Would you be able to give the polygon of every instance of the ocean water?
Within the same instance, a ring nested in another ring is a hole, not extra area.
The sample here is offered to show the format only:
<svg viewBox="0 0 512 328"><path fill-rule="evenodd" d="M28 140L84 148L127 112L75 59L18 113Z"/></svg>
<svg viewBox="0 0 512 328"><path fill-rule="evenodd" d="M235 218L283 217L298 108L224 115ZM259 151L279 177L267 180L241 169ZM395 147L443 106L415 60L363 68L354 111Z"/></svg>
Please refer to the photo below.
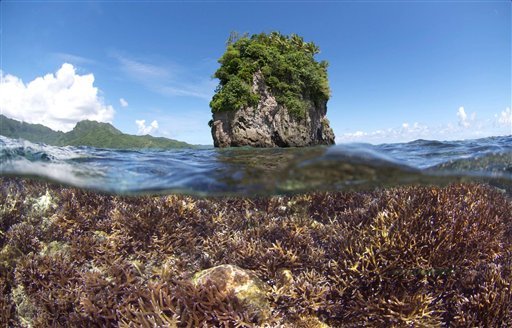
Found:
<svg viewBox="0 0 512 328"><path fill-rule="evenodd" d="M288 194L315 191L352 190L412 184L431 184L442 185L452 182L487 182L512 194L512 136L494 137L473 140L455 141L435 141L421 140L405 143L375 145L363 144L345 144L327 147L268 149L239 148L217 149L141 150L117 150L86 147L58 147L7 138L0 135L0 175L42 178L72 186L86 188L104 192L131 195L163 193L179 193L203 196L228 195L261 195Z"/></svg>

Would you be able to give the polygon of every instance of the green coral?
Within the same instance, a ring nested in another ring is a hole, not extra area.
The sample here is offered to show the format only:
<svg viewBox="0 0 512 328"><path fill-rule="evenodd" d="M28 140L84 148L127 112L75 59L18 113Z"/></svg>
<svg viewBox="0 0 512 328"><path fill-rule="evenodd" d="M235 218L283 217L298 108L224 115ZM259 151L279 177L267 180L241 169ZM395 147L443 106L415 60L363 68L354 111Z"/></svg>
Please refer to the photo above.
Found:
<svg viewBox="0 0 512 328"><path fill-rule="evenodd" d="M249 37L245 35L240 37L235 33L230 36L226 51L219 60L221 66L213 75L221 81L210 104L212 112L236 110L246 106L254 106L260 97L251 90L254 73L260 72L278 103L286 108L293 117L300 118L304 117L312 101L316 106L329 99L330 93L327 72L327 61L316 62L314 56L319 53L319 47L312 42L305 42L302 37L295 34L288 36L283 35L278 32L273 32L269 34L261 33Z"/></svg>

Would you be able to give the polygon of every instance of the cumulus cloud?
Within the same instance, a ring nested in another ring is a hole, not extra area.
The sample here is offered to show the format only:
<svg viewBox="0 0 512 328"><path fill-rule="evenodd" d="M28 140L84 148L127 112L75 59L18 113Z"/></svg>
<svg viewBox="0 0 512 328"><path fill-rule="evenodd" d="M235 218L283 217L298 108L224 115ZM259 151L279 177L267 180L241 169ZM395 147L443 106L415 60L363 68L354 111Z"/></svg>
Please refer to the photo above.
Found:
<svg viewBox="0 0 512 328"><path fill-rule="evenodd" d="M128 102L123 98L120 98L119 100L120 104L122 107L126 107L128 106Z"/></svg>
<svg viewBox="0 0 512 328"><path fill-rule="evenodd" d="M472 113L470 118L469 116L468 116L463 106L460 106L457 112L457 116L459 120L458 125L464 128L469 128L475 120L476 118L476 113Z"/></svg>
<svg viewBox="0 0 512 328"><path fill-rule="evenodd" d="M512 134L512 109L509 107L499 113L484 119L478 118L475 112L469 116L462 105L456 112L457 122L451 122L441 123L435 126L428 126L417 122L412 124L405 122L399 127L389 128L372 131L361 131L349 132L337 135L336 142L341 143L350 142L387 143L396 142L405 142L417 139L440 140L454 140L471 139L492 136L503 135L506 127L506 133Z"/></svg>
<svg viewBox="0 0 512 328"><path fill-rule="evenodd" d="M512 111L510 107L508 107L498 115L495 115L496 121L499 126L510 127L510 134L512 134Z"/></svg>
<svg viewBox="0 0 512 328"><path fill-rule="evenodd" d="M67 132L73 128L77 122L85 119L103 122L112 122L115 112L113 107L105 104L103 99L98 94L98 88L94 86L94 74L78 75L74 66L65 62L55 74L50 73L42 77L38 77L29 83L25 83L18 77L0 72L1 81L0 88L0 109L3 114L12 118L30 123L42 124L56 130Z"/></svg>
<svg viewBox="0 0 512 328"><path fill-rule="evenodd" d="M457 113L457 117L459 118L459 125L466 128L469 127L470 124L468 120L468 117L465 111L464 107L460 106Z"/></svg>
<svg viewBox="0 0 512 328"><path fill-rule="evenodd" d="M505 110L501 112L498 118L498 123L504 125L508 125L512 124L512 112L511 108L506 108Z"/></svg>
<svg viewBox="0 0 512 328"><path fill-rule="evenodd" d="M142 135L150 134L150 133L154 132L159 129L158 122L155 120L153 120L150 125L146 126L146 121L144 120L136 120L135 122L138 128L138 130L137 134Z"/></svg>

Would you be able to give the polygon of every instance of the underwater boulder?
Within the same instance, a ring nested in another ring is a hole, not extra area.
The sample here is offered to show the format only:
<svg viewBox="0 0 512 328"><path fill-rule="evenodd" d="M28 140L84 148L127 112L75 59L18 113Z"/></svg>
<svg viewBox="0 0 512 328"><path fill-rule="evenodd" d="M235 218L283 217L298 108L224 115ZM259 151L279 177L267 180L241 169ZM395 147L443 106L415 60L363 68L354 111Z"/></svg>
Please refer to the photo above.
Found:
<svg viewBox="0 0 512 328"><path fill-rule="evenodd" d="M236 297L244 304L259 316L263 320L269 317L270 313L270 305L266 297L266 286L263 281L251 272L234 265L227 264L213 267L196 273L193 278L193 282L197 285L206 285L210 283L216 286L220 292L228 294L231 293Z"/></svg>

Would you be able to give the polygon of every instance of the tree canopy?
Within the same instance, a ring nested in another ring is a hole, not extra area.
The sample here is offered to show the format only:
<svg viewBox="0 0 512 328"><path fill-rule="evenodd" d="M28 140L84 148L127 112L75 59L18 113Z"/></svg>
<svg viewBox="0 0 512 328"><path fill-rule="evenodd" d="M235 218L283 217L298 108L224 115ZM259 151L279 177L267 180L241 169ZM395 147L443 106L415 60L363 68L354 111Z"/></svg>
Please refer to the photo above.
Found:
<svg viewBox="0 0 512 328"><path fill-rule="evenodd" d="M279 104L285 107L292 116L299 118L304 117L309 106L309 102L319 103L329 99L330 93L327 75L328 62L324 61L317 62L314 57L319 51L319 47L312 42L305 42L302 37L295 34L287 36L278 32L255 34L250 37L246 34L241 36L237 32L232 32L227 42L227 50L218 61L221 65L214 75L220 81L210 105L213 112L236 110L246 106L253 106L258 103L259 97L251 88L254 74L260 71L267 85Z"/></svg>

